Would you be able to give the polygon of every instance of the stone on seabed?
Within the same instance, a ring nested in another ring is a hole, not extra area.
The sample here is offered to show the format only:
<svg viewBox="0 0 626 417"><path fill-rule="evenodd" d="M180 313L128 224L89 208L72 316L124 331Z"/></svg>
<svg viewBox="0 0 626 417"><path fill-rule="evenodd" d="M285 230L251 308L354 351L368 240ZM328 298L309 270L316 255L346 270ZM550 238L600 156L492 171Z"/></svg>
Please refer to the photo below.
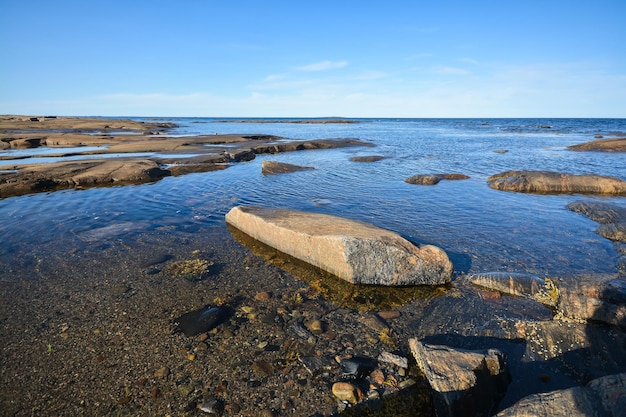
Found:
<svg viewBox="0 0 626 417"><path fill-rule="evenodd" d="M430 245L416 246L395 233L369 224L335 216L291 210L249 206L236 206L226 214L226 222L248 235L276 249L335 275L353 284L392 285L438 285L450 282L454 267L443 249Z"/></svg>

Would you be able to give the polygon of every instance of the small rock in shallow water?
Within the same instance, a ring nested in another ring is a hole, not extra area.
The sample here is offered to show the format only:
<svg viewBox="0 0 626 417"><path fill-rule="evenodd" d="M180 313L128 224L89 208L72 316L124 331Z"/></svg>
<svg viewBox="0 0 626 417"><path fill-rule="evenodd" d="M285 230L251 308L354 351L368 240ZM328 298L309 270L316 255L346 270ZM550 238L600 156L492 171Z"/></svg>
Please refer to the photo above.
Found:
<svg viewBox="0 0 626 417"><path fill-rule="evenodd" d="M197 310L186 313L176 319L176 330L182 331L188 337L209 331L223 321L226 315L226 309L223 307L215 307L207 306Z"/></svg>
<svg viewBox="0 0 626 417"><path fill-rule="evenodd" d="M210 401L197 405L198 409L206 413L221 416L225 410L224 402L218 399Z"/></svg>
<svg viewBox="0 0 626 417"><path fill-rule="evenodd" d="M165 378L169 375L170 371L169 368L165 367L161 367L154 372L154 376L157 378L161 379Z"/></svg>

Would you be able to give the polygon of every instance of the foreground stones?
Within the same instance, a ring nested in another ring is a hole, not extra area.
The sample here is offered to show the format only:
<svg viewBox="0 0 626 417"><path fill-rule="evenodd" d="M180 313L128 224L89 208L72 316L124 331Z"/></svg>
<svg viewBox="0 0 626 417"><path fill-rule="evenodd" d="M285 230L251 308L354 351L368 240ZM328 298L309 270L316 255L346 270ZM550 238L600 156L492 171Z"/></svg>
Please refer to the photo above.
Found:
<svg viewBox="0 0 626 417"><path fill-rule="evenodd" d="M618 178L614 177L594 175L576 175L572 174L547 171L506 171L489 177L488 182L489 187L502 191L511 191L529 193L556 194L565 193L595 194L606 195L615 195L622 196L626 195L626 182Z"/></svg>
<svg viewBox="0 0 626 417"><path fill-rule="evenodd" d="M452 263L443 249L430 245L416 246L395 233L369 224L334 216L290 210L248 206L238 206L230 210L226 217L226 222L248 235L278 250L331 273L353 284L392 285L438 285L450 282L453 271Z"/></svg>
<svg viewBox="0 0 626 417"><path fill-rule="evenodd" d="M499 399L503 396L506 391L510 378L506 368L504 355L496 349L489 349L485 351L474 351L450 348L446 346L422 344L418 339L409 339L410 350L420 369L425 375L433 391L433 400L438 417L481 416L491 415L491 410L495 408Z"/></svg>
<svg viewBox="0 0 626 417"><path fill-rule="evenodd" d="M498 291L505 294L530 298L550 307L556 307L558 300L558 290L550 279L542 279L534 275L521 273L495 272L474 274L469 277L469 281L475 285Z"/></svg>

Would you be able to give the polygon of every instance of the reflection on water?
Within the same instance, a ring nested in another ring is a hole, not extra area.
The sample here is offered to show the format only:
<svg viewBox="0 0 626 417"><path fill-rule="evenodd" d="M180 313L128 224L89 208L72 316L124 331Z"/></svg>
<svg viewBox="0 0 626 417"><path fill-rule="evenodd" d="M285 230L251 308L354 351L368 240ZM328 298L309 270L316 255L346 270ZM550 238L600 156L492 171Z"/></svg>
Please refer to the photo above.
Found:
<svg viewBox="0 0 626 417"><path fill-rule="evenodd" d="M277 250L249 236L227 223L228 229L236 241L247 247L256 255L305 282L324 297L340 308L359 310L391 310L396 309L414 300L429 300L447 293L448 287L444 286L420 286L388 287L351 284L331 274Z"/></svg>
<svg viewBox="0 0 626 417"><path fill-rule="evenodd" d="M624 198L565 195L530 195L492 190L486 185L487 176L510 169L554 170L579 174L590 173L626 178L624 154L567 151L567 146L592 140L594 136L626 131L626 120L559 119L551 120L515 119L363 120L357 124L298 125L262 123L217 123L212 119L166 119L181 126L173 134L241 133L270 134L296 139L348 137L370 142L377 146L322 150L311 150L259 156L254 160L235 164L226 170L165 178L153 184L83 190L70 190L0 199L0 264L9 263L12 257L42 243L75 238L77 234L118 224L139 223L143 229L157 233L162 229L207 231L216 226L223 227L223 217L234 205L249 204L327 213L367 222L399 233L413 242L434 244L448 251L457 272L511 271L532 273L541 276L563 276L582 273L616 272L617 254L612 244L595 233L596 224L583 216L566 209L568 202L584 199L602 200L625 207ZM433 187L407 184L403 180L411 175L450 172L469 174L470 179L462 181L443 181ZM263 159L316 167L312 170L266 177L260 173ZM383 155L383 160L370 163L351 162L350 156ZM135 232L131 226L120 231L131 235Z"/></svg>

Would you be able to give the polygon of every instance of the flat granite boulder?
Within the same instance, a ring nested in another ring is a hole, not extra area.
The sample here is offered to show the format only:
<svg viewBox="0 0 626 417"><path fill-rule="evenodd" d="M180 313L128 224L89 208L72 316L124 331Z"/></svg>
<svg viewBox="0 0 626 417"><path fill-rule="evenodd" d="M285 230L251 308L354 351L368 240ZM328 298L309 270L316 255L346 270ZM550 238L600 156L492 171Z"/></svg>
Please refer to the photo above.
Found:
<svg viewBox="0 0 626 417"><path fill-rule="evenodd" d="M502 191L510 191L527 193L558 194L564 193L571 194L587 194L610 195L626 196L626 182L620 179L615 177L595 175L578 175L547 171L506 171L489 177L488 182L489 187Z"/></svg>
<svg viewBox="0 0 626 417"><path fill-rule="evenodd" d="M226 214L226 222L249 236L278 250L335 275L353 284L392 285L438 285L450 282L453 272L453 266L444 250L431 245L424 245L418 247L395 233L369 224L335 216L291 210L249 206L236 206Z"/></svg>

